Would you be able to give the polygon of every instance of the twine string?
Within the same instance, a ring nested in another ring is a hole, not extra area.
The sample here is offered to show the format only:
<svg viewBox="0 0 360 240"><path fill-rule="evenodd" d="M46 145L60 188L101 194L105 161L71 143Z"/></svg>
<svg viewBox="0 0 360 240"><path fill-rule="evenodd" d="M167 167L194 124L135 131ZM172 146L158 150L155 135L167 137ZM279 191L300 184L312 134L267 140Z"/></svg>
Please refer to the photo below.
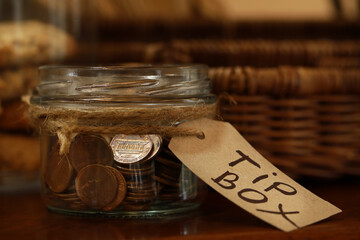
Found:
<svg viewBox="0 0 360 240"><path fill-rule="evenodd" d="M60 154L65 154L69 152L70 146L73 138L80 134L114 134L118 133L125 134L156 134L164 137L187 136L195 136L201 138L205 135L200 131L195 129L180 127L176 126L181 122L193 120L205 117L208 118L214 118L216 113L216 103L213 104L176 107L172 106L153 108L118 108L86 109L74 109L47 107L34 105L30 105L29 110L30 116L34 124L39 128L42 133L47 133L57 135L60 146Z"/></svg>

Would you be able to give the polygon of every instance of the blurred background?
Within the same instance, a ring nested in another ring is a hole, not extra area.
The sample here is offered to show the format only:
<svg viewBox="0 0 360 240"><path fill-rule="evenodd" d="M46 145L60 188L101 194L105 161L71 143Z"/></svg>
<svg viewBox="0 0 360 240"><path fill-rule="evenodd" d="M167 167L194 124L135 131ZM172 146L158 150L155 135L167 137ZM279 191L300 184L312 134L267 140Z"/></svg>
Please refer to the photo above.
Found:
<svg viewBox="0 0 360 240"><path fill-rule="evenodd" d="M232 123L256 149L286 173L297 178L339 179L345 176L360 176L360 130L359 126L360 120L360 1L354 0L194 0L0 0L0 99L1 103L0 128L0 191L13 191L36 188L40 157L38 139L26 114L27 106L20 99L36 87L37 81L37 67L46 64L72 64L81 65L118 64L131 62L152 63L203 63L209 65L215 93L219 96L221 118Z"/></svg>

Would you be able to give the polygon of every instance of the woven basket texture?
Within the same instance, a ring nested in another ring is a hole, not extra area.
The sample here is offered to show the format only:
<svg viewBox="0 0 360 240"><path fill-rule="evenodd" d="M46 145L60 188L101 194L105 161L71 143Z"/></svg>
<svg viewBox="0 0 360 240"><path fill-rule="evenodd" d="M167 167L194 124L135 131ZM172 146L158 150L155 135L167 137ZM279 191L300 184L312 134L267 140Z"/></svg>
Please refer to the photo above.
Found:
<svg viewBox="0 0 360 240"><path fill-rule="evenodd" d="M346 175L360 176L360 70L340 69L329 69L294 67L264 68L238 67L220 67L210 69L210 76L213 81L213 88L220 100L220 110L223 120L232 123L247 140L268 159L287 173L294 177L305 176L327 178L336 178Z"/></svg>
<svg viewBox="0 0 360 240"><path fill-rule="evenodd" d="M249 40L221 40L207 39L205 40L175 40L171 42L171 54L169 54L169 61L174 62L190 63L197 62L205 63L211 66L238 66L240 65L258 67L276 67L282 65L307 66L313 66L330 65L342 67L341 65L349 66L358 64L360 53L360 40L343 40L339 41L333 40L264 40L257 39ZM345 62L341 58L352 59L354 60Z"/></svg>
<svg viewBox="0 0 360 240"><path fill-rule="evenodd" d="M107 42L99 45L95 48L87 44L81 44L78 52L76 61L86 63L92 60L98 61L98 63L131 62L162 63L203 63L213 67L216 66L241 66L239 65L258 67L276 67L281 65L294 66L329 67L354 68L360 66L360 40L250 40L229 40L207 39L205 40L174 40L162 42L153 42L151 43L138 41L128 42ZM83 56L87 56L90 50L97 59L89 58Z"/></svg>

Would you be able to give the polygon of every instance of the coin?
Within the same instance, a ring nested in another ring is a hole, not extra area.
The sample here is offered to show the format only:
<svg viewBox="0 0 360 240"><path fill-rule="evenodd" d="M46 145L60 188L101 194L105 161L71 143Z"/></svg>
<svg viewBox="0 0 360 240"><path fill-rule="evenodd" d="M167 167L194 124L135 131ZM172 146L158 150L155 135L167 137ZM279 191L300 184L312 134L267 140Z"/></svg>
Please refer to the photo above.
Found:
<svg viewBox="0 0 360 240"><path fill-rule="evenodd" d="M179 199L180 196L177 194L161 194L159 197L159 199L166 201L176 200L180 200Z"/></svg>
<svg viewBox="0 0 360 240"><path fill-rule="evenodd" d="M77 194L75 193L65 193L57 194L59 193L54 193L54 197L55 196L59 198L67 199L72 198L76 198L77 196Z"/></svg>
<svg viewBox="0 0 360 240"><path fill-rule="evenodd" d="M151 206L152 203L136 203L132 202L124 206L125 211L126 210L135 211L140 211L149 210Z"/></svg>
<svg viewBox="0 0 360 240"><path fill-rule="evenodd" d="M152 141L153 145L153 147L151 153L149 155L148 159L150 159L157 155L157 154L159 151L162 145L162 140L161 136L157 135L149 135Z"/></svg>
<svg viewBox="0 0 360 240"><path fill-rule="evenodd" d="M158 172L156 176L160 177L173 182L176 183L180 182L179 181L179 177L176 177L166 173L167 172Z"/></svg>
<svg viewBox="0 0 360 240"><path fill-rule="evenodd" d="M163 164L169 167L174 168L179 168L181 167L181 163L179 162L174 161L163 157L161 156L157 156L155 159L155 161Z"/></svg>
<svg viewBox="0 0 360 240"><path fill-rule="evenodd" d="M130 177L136 176L141 177L145 176L152 175L155 173L153 169L138 170L130 171L124 171L120 169L119 170L122 174L127 176Z"/></svg>
<svg viewBox="0 0 360 240"><path fill-rule="evenodd" d="M102 134L103 135L99 135L109 144L110 144L111 140L112 137L108 135Z"/></svg>
<svg viewBox="0 0 360 240"><path fill-rule="evenodd" d="M110 211L116 208L125 198L127 191L127 185L125 179L121 173L114 168L108 166L107 168L111 170L117 179L118 184L117 193L115 197L112 202L102 209L102 210L106 211Z"/></svg>
<svg viewBox="0 0 360 240"><path fill-rule="evenodd" d="M141 198L142 197L144 198L149 197L153 197L155 196L155 192L153 191L132 191L128 192L127 196L137 197Z"/></svg>
<svg viewBox="0 0 360 240"><path fill-rule="evenodd" d="M111 149L106 141L101 137L93 135L78 135L71 144L69 154L69 158L72 165L78 173L82 168L91 164L113 165L112 164L114 157Z"/></svg>
<svg viewBox="0 0 360 240"><path fill-rule="evenodd" d="M157 163L155 168L156 170L156 174L163 172L166 172L166 174L173 176L177 178L180 176L181 170L182 169L178 168L177 169L169 167L160 163Z"/></svg>
<svg viewBox="0 0 360 240"><path fill-rule="evenodd" d="M135 203L143 202L147 202L152 201L156 198L152 197L147 198L141 197L137 197L127 196L126 199L128 202L137 202Z"/></svg>
<svg viewBox="0 0 360 240"><path fill-rule="evenodd" d="M179 198L181 195L181 193L177 187L168 186L164 186L166 187L163 187L158 195L158 197L159 199L168 201L169 200L179 200Z"/></svg>
<svg viewBox="0 0 360 240"><path fill-rule="evenodd" d="M126 167L118 165L114 166L124 175L129 176L143 176L150 175L154 173L154 166L151 162L150 164L143 164L136 166L134 164L130 164Z"/></svg>
<svg viewBox="0 0 360 240"><path fill-rule="evenodd" d="M88 206L94 209L102 209L113 201L118 191L118 182L117 178L113 172L108 168L102 165L98 164L93 164L85 167L80 170L75 180L76 191L80 199Z"/></svg>
<svg viewBox="0 0 360 240"><path fill-rule="evenodd" d="M80 200L76 194L77 193L73 194L72 193L68 194L60 194L52 193L48 195L49 198L63 201L71 201Z"/></svg>
<svg viewBox="0 0 360 240"><path fill-rule="evenodd" d="M149 195L155 195L157 192L155 188L150 188L148 189L129 189L128 194L129 195L143 194L146 195L144 194Z"/></svg>
<svg viewBox="0 0 360 240"><path fill-rule="evenodd" d="M150 182L152 183L142 184L128 184L128 190L131 191L154 191L155 188L156 190L156 187L154 183L155 182Z"/></svg>
<svg viewBox="0 0 360 240"><path fill-rule="evenodd" d="M155 185L155 181L151 178L150 177L145 179L143 178L142 177L141 181L134 181L134 179L129 179L127 182L128 190L139 190L154 189Z"/></svg>
<svg viewBox="0 0 360 240"><path fill-rule="evenodd" d="M177 182L170 181L161 177L157 176L153 176L153 179L163 184L174 187L179 187L179 183Z"/></svg>
<svg viewBox="0 0 360 240"><path fill-rule="evenodd" d="M116 164L116 167L123 170L133 171L134 170L141 170L151 168L153 167L153 162L151 161L146 161L144 162L138 162L127 164Z"/></svg>
<svg viewBox="0 0 360 240"><path fill-rule="evenodd" d="M151 151L153 146L151 139L149 135L127 135L121 134L115 136L112 140L110 144L114 154L114 158L118 163L123 164L128 164L137 162L142 160L146 158Z"/></svg>
<svg viewBox="0 0 360 240"><path fill-rule="evenodd" d="M75 202L71 202L67 204L67 208L74 210L86 210L87 208L87 207L83 202L73 201Z"/></svg>
<svg viewBox="0 0 360 240"><path fill-rule="evenodd" d="M48 186L51 191L56 193L60 193L66 190L70 184L73 176L73 169L68 159L68 155L59 155L59 145L55 145L50 154L47 160L46 165L44 177L46 182Z"/></svg>
<svg viewBox="0 0 360 240"><path fill-rule="evenodd" d="M68 192L74 192L75 194L75 186L76 185L72 184L65 190Z"/></svg>

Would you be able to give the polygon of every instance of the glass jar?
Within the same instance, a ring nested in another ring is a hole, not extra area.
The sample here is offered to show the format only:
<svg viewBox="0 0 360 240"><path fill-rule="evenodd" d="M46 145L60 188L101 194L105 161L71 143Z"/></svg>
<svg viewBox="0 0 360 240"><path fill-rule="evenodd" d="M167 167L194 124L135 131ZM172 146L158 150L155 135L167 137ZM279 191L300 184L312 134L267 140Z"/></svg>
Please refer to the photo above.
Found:
<svg viewBox="0 0 360 240"><path fill-rule="evenodd" d="M171 137L167 130L182 122L190 120L184 115L201 114L205 117L214 116L215 97L210 93L211 89L207 65L162 65L156 66L145 65L141 66L77 67L41 67L39 72L40 80L36 94L31 97L31 104L36 107L43 107L48 110L66 111L54 118L43 116L45 123L52 126L50 122L54 120L54 125L59 124L58 131L62 131L65 126L70 128L69 134L61 134L42 130L41 143L42 173L42 194L48 208L59 213L120 216L127 217L159 217L191 210L199 206L205 195L206 187L187 167L183 165L169 149L168 144ZM68 148L62 152L66 148L63 139L64 135L68 136ZM197 108L207 108L206 114L200 113ZM74 116L73 111L80 111L80 117ZM84 112L92 116L82 118Z"/></svg>

